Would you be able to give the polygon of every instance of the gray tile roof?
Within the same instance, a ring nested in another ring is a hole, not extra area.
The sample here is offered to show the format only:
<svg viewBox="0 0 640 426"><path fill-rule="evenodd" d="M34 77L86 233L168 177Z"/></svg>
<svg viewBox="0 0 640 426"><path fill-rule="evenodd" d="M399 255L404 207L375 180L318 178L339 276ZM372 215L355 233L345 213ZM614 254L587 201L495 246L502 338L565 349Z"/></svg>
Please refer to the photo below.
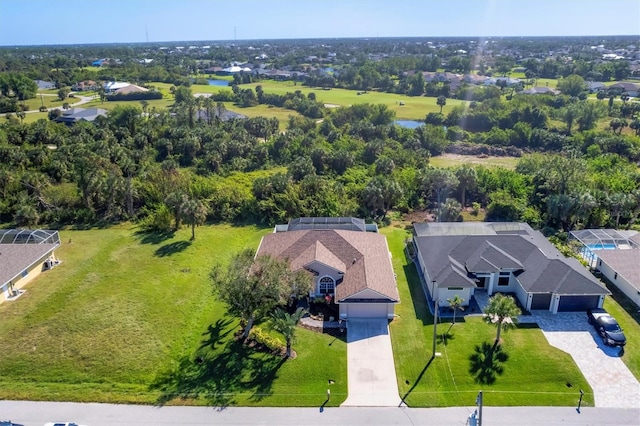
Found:
<svg viewBox="0 0 640 426"><path fill-rule="evenodd" d="M340 230L297 230L292 231L272 233L262 238L257 255L268 255L281 259L288 259L292 270L298 270L315 260L319 261L344 273L343 280L336 288L336 300L340 301L366 289L370 289L386 297L393 302L400 301L385 236L380 234L368 232Z"/></svg>
<svg viewBox="0 0 640 426"><path fill-rule="evenodd" d="M509 233L507 226L493 225L467 227L474 235L455 235L458 231L463 232L465 227L457 231L449 230L455 223L430 229L422 229L415 231L428 235L414 237L431 280L435 279L438 287L452 286L450 282L466 282L473 282L473 273L494 273L503 270L512 270L522 286L527 292L581 295L585 294L596 295L609 294L608 290L585 269L576 259L564 257L541 233L532 230L528 225L512 227L514 233ZM442 228L442 235L429 235L438 233L436 228ZM497 229L500 233L490 234ZM484 229L485 236L479 232ZM459 265L464 265L464 271Z"/></svg>
<svg viewBox="0 0 640 426"><path fill-rule="evenodd" d="M1 286L21 275L22 272L38 260L54 250L59 245L55 244L0 244L0 286Z"/></svg>

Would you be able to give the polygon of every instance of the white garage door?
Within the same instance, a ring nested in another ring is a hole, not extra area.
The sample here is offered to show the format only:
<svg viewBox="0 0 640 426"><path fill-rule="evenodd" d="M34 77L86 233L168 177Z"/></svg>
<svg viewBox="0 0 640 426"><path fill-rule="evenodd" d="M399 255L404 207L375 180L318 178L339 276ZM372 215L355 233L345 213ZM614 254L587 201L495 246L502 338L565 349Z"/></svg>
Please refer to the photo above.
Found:
<svg viewBox="0 0 640 426"><path fill-rule="evenodd" d="M387 318L387 303L352 303L348 305L348 318Z"/></svg>

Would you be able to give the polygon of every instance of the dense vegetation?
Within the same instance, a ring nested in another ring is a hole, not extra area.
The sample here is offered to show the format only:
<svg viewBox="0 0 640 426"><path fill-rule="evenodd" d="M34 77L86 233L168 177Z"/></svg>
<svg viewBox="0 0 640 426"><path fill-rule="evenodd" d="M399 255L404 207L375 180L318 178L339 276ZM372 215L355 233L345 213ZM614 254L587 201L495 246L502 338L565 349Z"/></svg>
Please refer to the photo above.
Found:
<svg viewBox="0 0 640 426"><path fill-rule="evenodd" d="M260 84L246 85L261 75L237 76L230 89L223 89L208 97L194 97L190 88L191 80L200 81L207 66L227 64L232 58L258 68L262 63L251 45L197 47L184 52L152 46L89 46L0 50L1 87L0 107L9 107L36 95L35 78L54 80L61 100L68 96L68 86L86 78L101 81L121 79L150 86L169 81L170 94L153 89L144 96L173 97L171 109L148 107L154 100L118 104L106 118L69 127L44 120L27 124L22 110L0 124L0 220L18 226L55 225L135 220L148 229L178 229L183 222L194 227L203 220L281 222L293 217L351 215L383 221L390 210L405 212L430 208L443 220L458 220L464 207L476 213L485 208L487 220L524 220L536 227L563 230L584 226L632 226L640 211L639 175L635 163L640 160L640 104L621 91L603 91L589 98L585 79L619 79L629 76L628 61L593 61L600 54L588 47L589 39L572 46L567 39L540 39L533 43L502 38L485 47L475 46L473 40L441 40L435 44L396 39L368 41L332 41L333 45L307 42L265 44L262 48L271 58L267 67L306 71L306 84L435 96L441 111L425 114L425 126L407 130L394 124L394 113L384 105L357 104L349 107L327 108L310 92L269 93ZM422 71L468 72L472 53L483 60L474 67L478 74L509 75L518 60L528 81L513 88L504 83L487 86L460 85L454 92L446 83L424 82ZM466 166L449 169L431 168L429 158L448 152L522 156L515 170ZM229 119L224 101L242 107L269 106L298 112L287 120L285 132L276 118ZM527 95L518 93L534 78L562 77L557 83L562 95ZM539 56L553 49L574 55L569 63L559 55L541 60L522 60L523 55ZM451 96L470 101L441 112ZM605 40L610 49L628 45L626 38ZM323 60L334 65L336 73L319 72ZM104 67L88 67L94 58L107 58Z"/></svg>

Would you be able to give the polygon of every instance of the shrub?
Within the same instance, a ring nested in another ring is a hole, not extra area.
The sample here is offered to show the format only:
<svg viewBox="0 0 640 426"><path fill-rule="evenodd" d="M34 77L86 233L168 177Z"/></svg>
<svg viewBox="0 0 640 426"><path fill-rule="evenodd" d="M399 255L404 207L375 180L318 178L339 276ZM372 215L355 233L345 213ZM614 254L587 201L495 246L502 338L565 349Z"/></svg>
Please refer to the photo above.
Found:
<svg viewBox="0 0 640 426"><path fill-rule="evenodd" d="M265 346L270 350L274 352L278 352L282 351L285 347L282 342L278 339L270 335L266 332L260 328L254 327L251 331L248 338L256 342Z"/></svg>
<svg viewBox="0 0 640 426"><path fill-rule="evenodd" d="M136 92L125 94L115 94L107 96L107 101L132 101L149 100L162 99L163 97L162 93L158 91L154 90L150 90L145 92Z"/></svg>

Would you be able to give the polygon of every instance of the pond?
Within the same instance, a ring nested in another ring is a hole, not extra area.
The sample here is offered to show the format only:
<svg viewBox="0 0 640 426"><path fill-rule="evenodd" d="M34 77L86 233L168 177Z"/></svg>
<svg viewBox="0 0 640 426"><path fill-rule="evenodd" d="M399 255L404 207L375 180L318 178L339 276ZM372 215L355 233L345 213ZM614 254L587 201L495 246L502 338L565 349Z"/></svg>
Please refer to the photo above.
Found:
<svg viewBox="0 0 640 426"><path fill-rule="evenodd" d="M395 124L399 125L399 126L407 128L414 129L425 124L421 121L411 120L394 120Z"/></svg>
<svg viewBox="0 0 640 426"><path fill-rule="evenodd" d="M229 86L229 81L225 80L211 79L208 80L209 84L209 85L216 86Z"/></svg>

